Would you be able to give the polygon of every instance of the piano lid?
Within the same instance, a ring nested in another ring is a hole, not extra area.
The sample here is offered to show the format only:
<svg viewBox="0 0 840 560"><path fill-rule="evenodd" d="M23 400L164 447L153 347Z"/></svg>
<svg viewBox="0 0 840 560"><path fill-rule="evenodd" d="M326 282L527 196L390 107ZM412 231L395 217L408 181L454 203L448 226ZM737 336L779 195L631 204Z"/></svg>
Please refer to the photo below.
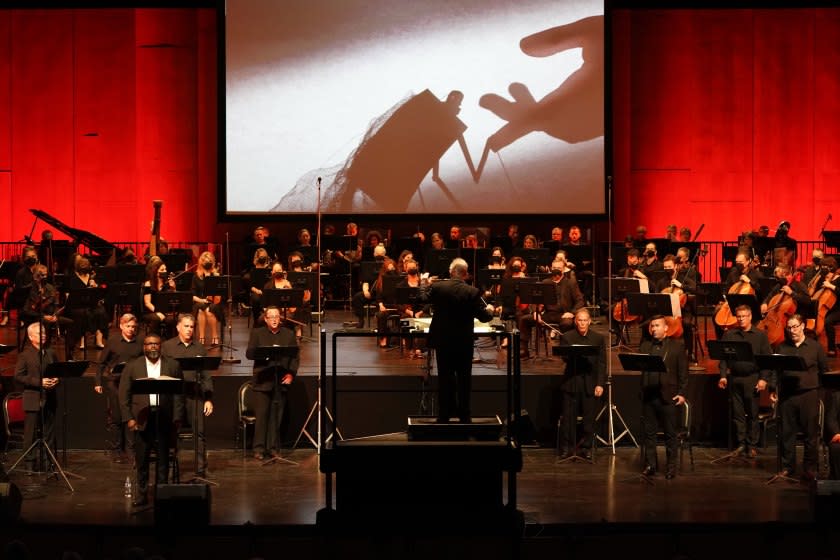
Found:
<svg viewBox="0 0 840 560"><path fill-rule="evenodd" d="M60 220L44 211L37 209L30 209L30 211L38 219L42 220L69 237L74 241L74 244L81 244L86 246L92 251L100 255L108 255L118 248L112 243L98 236L87 231L69 226Z"/></svg>

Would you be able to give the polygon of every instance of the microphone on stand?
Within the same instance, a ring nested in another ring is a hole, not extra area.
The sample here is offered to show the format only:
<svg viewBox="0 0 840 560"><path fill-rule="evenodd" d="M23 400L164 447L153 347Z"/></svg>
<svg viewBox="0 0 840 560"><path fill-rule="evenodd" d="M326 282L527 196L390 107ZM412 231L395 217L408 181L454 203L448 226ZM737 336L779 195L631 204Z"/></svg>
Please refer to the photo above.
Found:
<svg viewBox="0 0 840 560"><path fill-rule="evenodd" d="M322 178L320 177L321 176L317 177L317 183L318 187L320 187Z"/></svg>

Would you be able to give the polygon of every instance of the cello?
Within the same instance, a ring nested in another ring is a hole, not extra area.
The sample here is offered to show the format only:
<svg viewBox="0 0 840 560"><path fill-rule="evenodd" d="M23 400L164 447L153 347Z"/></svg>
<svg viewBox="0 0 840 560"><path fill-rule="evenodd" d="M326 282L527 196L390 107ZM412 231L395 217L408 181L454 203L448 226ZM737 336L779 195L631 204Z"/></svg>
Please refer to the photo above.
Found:
<svg viewBox="0 0 840 560"><path fill-rule="evenodd" d="M797 305L792 295L780 289L779 292L773 295L768 302L768 309L764 318L758 323L757 328L766 332L769 342L772 346L776 346L784 341L785 329L788 320L792 315L796 313ZM790 286L794 278L793 275L788 275L786 286Z"/></svg>
<svg viewBox="0 0 840 560"><path fill-rule="evenodd" d="M682 317L670 316L665 316L666 330L665 337L676 338L680 338L683 334L684 330L683 326ZM669 294L676 294L679 301L680 309L684 308L687 301L687 295L681 287L676 287L671 283L666 288L662 289L660 293ZM673 271L671 281L675 280L680 269L676 265Z"/></svg>
<svg viewBox="0 0 840 560"><path fill-rule="evenodd" d="M813 329L817 339L822 346L824 350L828 351L828 347L827 336L825 332L825 320L827 315L835 305L837 297L834 289L825 286L826 281L834 286L833 280L838 276L833 270L829 270L825 277L823 284L815 293L811 299L815 302L816 316Z"/></svg>
<svg viewBox="0 0 840 560"><path fill-rule="evenodd" d="M730 308L728 302L724 301L721 304L715 314L714 323L725 330L736 326L737 322L734 314ZM728 290L727 294L755 294L755 291L750 283L739 279ZM741 276L747 275L751 269L750 261L742 264L737 263L735 264L744 267Z"/></svg>
<svg viewBox="0 0 840 560"><path fill-rule="evenodd" d="M642 316L630 314L629 309L628 300L625 296L622 300L614 305L612 314L615 321L621 323L632 323L640 320ZM638 278L637 273L643 278L646 278L638 269L638 264L628 265L628 270L632 272L632 276L624 276L628 278Z"/></svg>

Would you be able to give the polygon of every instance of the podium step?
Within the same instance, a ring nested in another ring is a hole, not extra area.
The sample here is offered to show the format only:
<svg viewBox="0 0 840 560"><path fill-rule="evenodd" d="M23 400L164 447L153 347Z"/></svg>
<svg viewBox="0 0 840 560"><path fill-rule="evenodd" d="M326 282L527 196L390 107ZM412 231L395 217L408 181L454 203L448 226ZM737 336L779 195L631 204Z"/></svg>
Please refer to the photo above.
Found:
<svg viewBox="0 0 840 560"><path fill-rule="evenodd" d="M471 440L492 441L500 439L502 435L503 423L497 414L491 417L473 417L469 423L460 421L456 418L452 418L448 423L438 422L436 417L430 416L408 416L407 434L410 441L467 441Z"/></svg>

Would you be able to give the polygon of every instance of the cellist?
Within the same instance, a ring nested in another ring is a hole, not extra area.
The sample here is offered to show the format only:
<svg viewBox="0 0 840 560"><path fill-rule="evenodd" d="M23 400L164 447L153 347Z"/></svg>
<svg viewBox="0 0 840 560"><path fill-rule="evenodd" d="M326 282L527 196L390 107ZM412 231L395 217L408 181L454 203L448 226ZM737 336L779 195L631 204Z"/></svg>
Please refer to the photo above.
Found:
<svg viewBox="0 0 840 560"><path fill-rule="evenodd" d="M817 318L815 322L815 332L817 339L822 341L822 334L825 333L826 351L829 356L836 356L835 332L834 328L840 321L840 299L836 296L837 286L840 282L837 271L837 263L834 257L826 257L821 260L821 264L823 280L812 298L815 303Z"/></svg>
<svg viewBox="0 0 840 560"><path fill-rule="evenodd" d="M763 319L757 327L766 332L772 345L777 345L784 341L784 330L788 317L799 311L806 309L810 306L810 297L805 284L798 279L799 273L795 274L787 264L778 264L774 270L774 276L778 282L763 301L760 308Z"/></svg>
<svg viewBox="0 0 840 560"><path fill-rule="evenodd" d="M663 260L664 270L671 272L672 277L666 290L681 292L686 296L680 298L682 306L683 340L689 355L689 362L696 362L693 350L693 310L688 297L694 295L697 289L696 274L689 262L669 254Z"/></svg>
<svg viewBox="0 0 840 560"><path fill-rule="evenodd" d="M738 250L735 261L735 265L730 271L724 284L725 293L754 293L757 299L761 300L759 280L764 275L754 266L748 250ZM724 329L736 326L735 318L727 303L723 302L716 312L715 317L715 329L717 338L721 339Z"/></svg>

